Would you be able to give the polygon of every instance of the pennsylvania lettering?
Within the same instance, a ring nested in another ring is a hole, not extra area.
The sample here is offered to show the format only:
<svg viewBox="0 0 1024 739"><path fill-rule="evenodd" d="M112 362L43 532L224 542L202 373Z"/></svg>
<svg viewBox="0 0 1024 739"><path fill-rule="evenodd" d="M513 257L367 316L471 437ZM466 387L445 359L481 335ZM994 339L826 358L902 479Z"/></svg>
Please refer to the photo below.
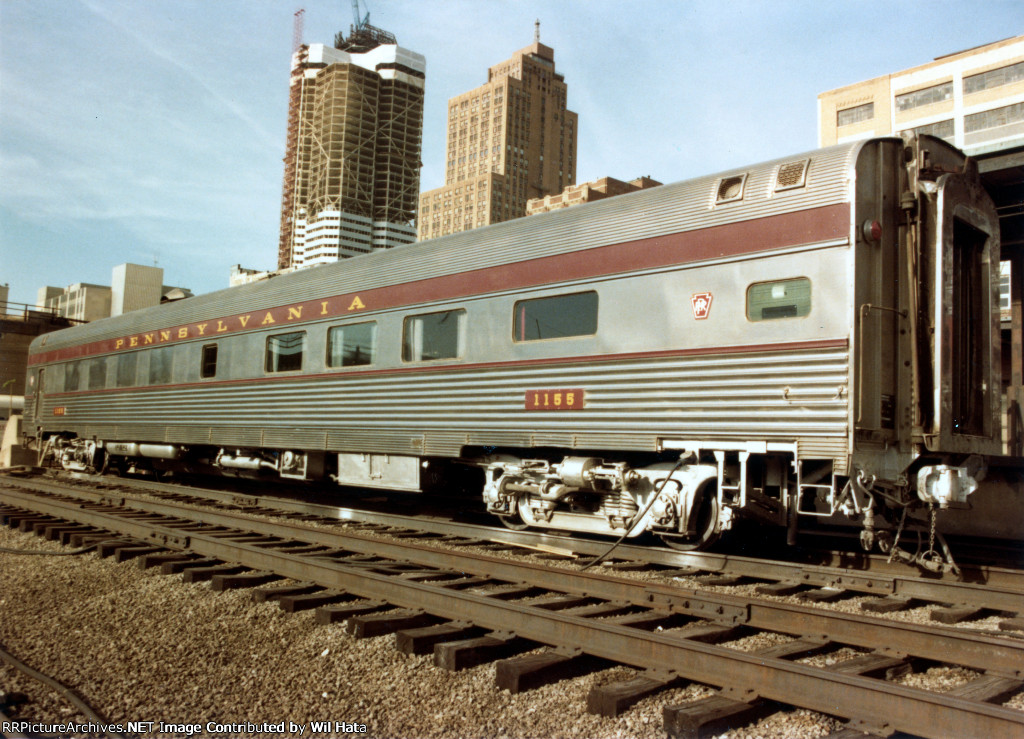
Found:
<svg viewBox="0 0 1024 739"><path fill-rule="evenodd" d="M367 309L359 295L322 299L203 321L121 337L114 340L108 350L119 351L197 338L212 337L253 328L301 322Z"/></svg>

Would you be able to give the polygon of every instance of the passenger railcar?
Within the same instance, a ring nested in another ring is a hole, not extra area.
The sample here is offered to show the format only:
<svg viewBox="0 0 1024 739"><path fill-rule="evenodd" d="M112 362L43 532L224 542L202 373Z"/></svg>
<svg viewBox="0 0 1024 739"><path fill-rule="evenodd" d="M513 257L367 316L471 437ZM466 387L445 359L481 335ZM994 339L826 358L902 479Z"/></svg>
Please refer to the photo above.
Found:
<svg viewBox="0 0 1024 739"><path fill-rule="evenodd" d="M972 161L937 138L911 136L857 142L367 255L52 333L32 343L25 417L37 440L70 468L202 469L412 491L425 490L455 469L477 469L487 508L508 524L612 535L650 531L683 549L708 546L740 516L797 528L839 522L860 527L863 545L890 544L896 530L929 522L936 510L967 507L989 461L1002 454L998 325L999 223Z"/></svg>

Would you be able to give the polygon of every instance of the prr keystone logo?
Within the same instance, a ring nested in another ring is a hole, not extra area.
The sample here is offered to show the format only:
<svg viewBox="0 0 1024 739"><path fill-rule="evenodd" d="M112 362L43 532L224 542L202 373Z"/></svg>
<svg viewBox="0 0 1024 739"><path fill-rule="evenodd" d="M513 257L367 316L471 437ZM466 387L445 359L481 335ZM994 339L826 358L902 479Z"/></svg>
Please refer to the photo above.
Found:
<svg viewBox="0 0 1024 739"><path fill-rule="evenodd" d="M697 320L707 319L709 313L712 301L712 294L708 292L692 294L691 301L694 317Z"/></svg>

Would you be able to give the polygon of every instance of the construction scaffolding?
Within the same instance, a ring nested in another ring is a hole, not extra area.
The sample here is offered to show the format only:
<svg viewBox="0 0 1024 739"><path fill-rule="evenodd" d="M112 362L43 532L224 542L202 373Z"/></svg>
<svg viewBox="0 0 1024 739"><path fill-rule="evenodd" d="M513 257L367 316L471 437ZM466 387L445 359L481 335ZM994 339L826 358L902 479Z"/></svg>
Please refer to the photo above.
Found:
<svg viewBox="0 0 1024 739"><path fill-rule="evenodd" d="M335 48L350 53L364 53L382 45L397 45L397 38L389 32L366 23L358 26L354 25L350 26L350 32L347 38L340 32L335 35Z"/></svg>
<svg viewBox="0 0 1024 739"><path fill-rule="evenodd" d="M345 40L340 33L335 42L346 48L334 50L322 45L300 46L292 62L278 261L278 269L304 264L297 254L308 246L305 228L316 222L317 253L321 258L327 249L325 230L328 219L338 223L332 237L337 258L416 240L412 225L417 213L423 112L423 72L398 61L410 58L410 53L392 46L394 57L389 61L371 63L359 58L357 49L376 48L383 42L395 43L393 35L364 23Z"/></svg>
<svg viewBox="0 0 1024 739"><path fill-rule="evenodd" d="M295 177L297 171L298 125L301 110L302 78L308 55L308 47L302 44L305 9L300 9L294 13L292 43L293 63L289 84L288 124L286 134L286 147L284 159L284 168L278 258L278 269L290 266L292 249L292 236L294 229Z"/></svg>
<svg viewBox="0 0 1024 739"><path fill-rule="evenodd" d="M304 77L308 47L302 45L297 51L298 57L292 68L289 86L288 122L286 136L280 229L278 259L278 270L291 266L291 262L295 219L296 192L298 174L301 169L299 165L299 131L303 99Z"/></svg>

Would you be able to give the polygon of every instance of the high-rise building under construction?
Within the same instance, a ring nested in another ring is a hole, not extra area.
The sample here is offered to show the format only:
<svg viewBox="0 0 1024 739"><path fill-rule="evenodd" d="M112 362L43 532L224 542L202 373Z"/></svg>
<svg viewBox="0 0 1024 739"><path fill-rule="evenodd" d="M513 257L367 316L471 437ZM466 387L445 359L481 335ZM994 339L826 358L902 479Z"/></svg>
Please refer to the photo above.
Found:
<svg viewBox="0 0 1024 739"><path fill-rule="evenodd" d="M300 45L292 57L278 268L310 266L414 241L421 152L425 57L398 46L394 35L363 23L355 26L347 39L339 32L332 47L321 44Z"/></svg>
<svg viewBox="0 0 1024 739"><path fill-rule="evenodd" d="M566 108L567 87L563 76L555 71L554 52L535 37L534 44L516 52L510 59L489 68L487 84L449 100L445 186L421 193L417 228L421 240L525 216L527 200L561 192L564 187L576 183L577 114Z"/></svg>

